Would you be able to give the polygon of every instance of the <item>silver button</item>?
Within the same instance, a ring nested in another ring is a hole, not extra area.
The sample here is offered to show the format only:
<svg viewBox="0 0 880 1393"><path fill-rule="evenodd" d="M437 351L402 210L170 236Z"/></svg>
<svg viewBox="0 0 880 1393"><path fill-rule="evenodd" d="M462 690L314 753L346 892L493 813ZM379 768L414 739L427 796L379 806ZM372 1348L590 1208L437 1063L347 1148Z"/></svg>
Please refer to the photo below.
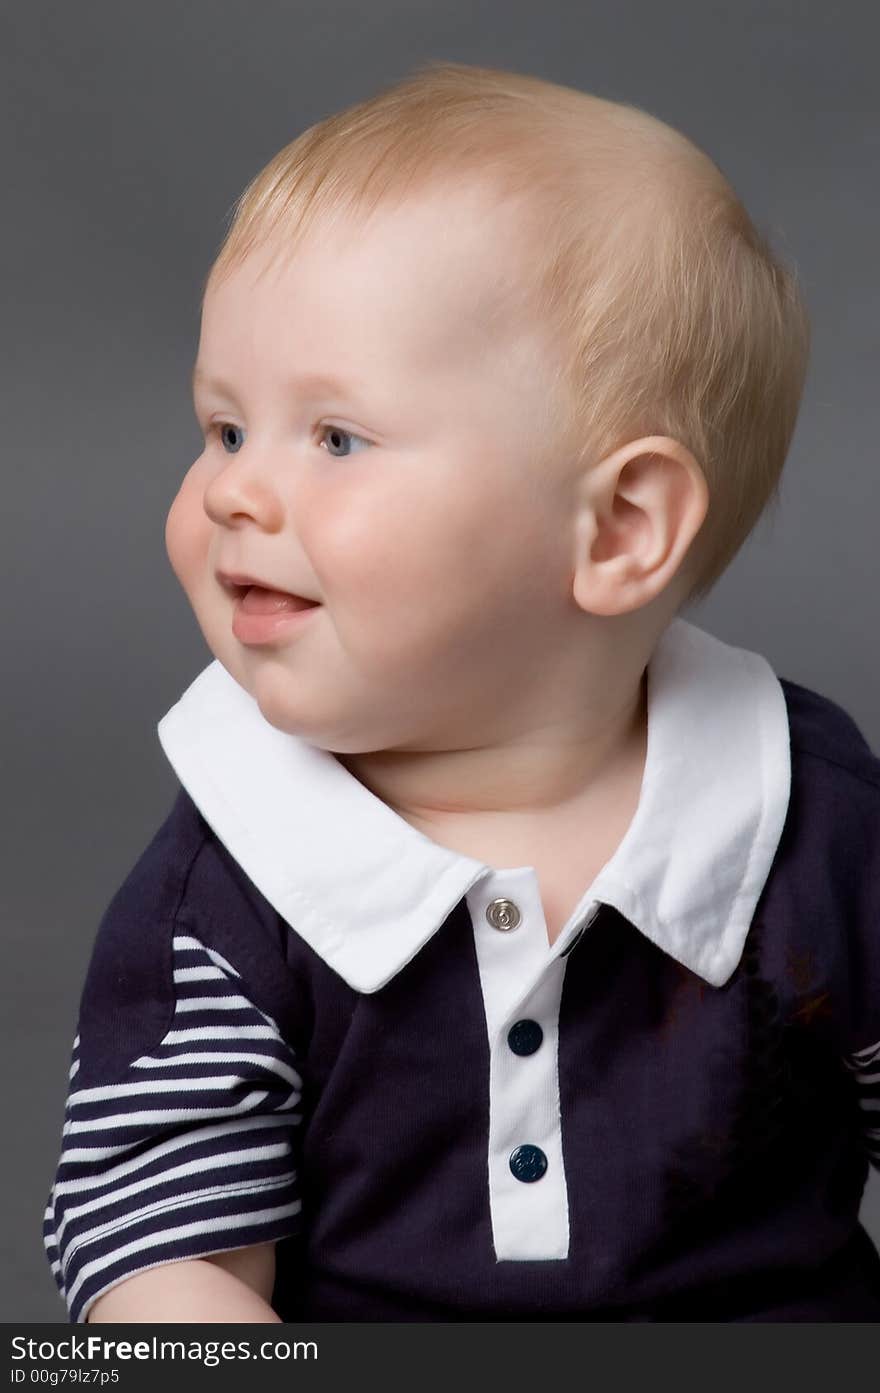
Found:
<svg viewBox="0 0 880 1393"><path fill-rule="evenodd" d="M486 910L486 918L490 925L497 930L505 932L515 929L521 921L521 914L516 904L506 898L498 898L490 902Z"/></svg>

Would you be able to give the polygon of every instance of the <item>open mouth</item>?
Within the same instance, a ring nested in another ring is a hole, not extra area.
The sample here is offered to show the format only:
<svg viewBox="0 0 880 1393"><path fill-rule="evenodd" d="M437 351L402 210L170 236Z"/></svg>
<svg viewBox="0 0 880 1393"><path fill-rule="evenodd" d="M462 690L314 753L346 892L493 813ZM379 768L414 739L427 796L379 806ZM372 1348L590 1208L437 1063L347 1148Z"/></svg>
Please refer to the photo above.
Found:
<svg viewBox="0 0 880 1393"><path fill-rule="evenodd" d="M282 643L302 626L308 626L310 613L321 608L321 603L289 592L284 592L254 584L241 584L224 579L221 583L233 600L232 633L240 642L250 645Z"/></svg>
<svg viewBox="0 0 880 1393"><path fill-rule="evenodd" d="M289 593L267 588L257 585L239 585L231 588L237 601L237 608L245 613L258 614L272 614L287 610L302 610L315 607L317 602Z"/></svg>
<svg viewBox="0 0 880 1393"><path fill-rule="evenodd" d="M290 592L285 592L256 583L247 581L239 583L218 572L217 578L221 586L232 599L247 612L259 613L274 612L280 609L303 609L317 606L317 602Z"/></svg>

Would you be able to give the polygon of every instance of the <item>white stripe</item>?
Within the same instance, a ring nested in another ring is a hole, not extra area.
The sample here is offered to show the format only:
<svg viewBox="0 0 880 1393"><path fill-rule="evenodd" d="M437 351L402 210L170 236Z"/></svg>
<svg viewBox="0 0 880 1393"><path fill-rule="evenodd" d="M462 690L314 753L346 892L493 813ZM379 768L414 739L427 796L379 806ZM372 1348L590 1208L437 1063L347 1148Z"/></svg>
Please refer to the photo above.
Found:
<svg viewBox="0 0 880 1393"><path fill-rule="evenodd" d="M181 1042L233 1038L262 1039L278 1039L278 1032L267 1026L255 1025L230 1026L217 1024L200 1027L189 1027L182 1029L169 1031L161 1042L161 1047Z"/></svg>
<svg viewBox="0 0 880 1393"><path fill-rule="evenodd" d="M261 1053L226 1052L205 1050L204 1052L192 1052L169 1055L162 1058L146 1057L134 1062L132 1066L142 1070L157 1068L166 1068L189 1063L232 1063L264 1065L270 1072L285 1080L293 1087L302 1089L302 1079L299 1073L289 1065L281 1061L277 1056Z"/></svg>
<svg viewBox="0 0 880 1393"><path fill-rule="evenodd" d="M79 1090L71 1094L69 1101L70 1107L127 1096L148 1093L178 1093L208 1091L227 1091L242 1083L253 1082L248 1074L234 1073L226 1075L156 1079L146 1079L133 1082L96 1086ZM269 1071L280 1076L285 1066L269 1056L261 1061Z"/></svg>
<svg viewBox="0 0 880 1393"><path fill-rule="evenodd" d="M146 1251L153 1246L197 1235L210 1239L211 1233L224 1234L236 1228L248 1227L258 1223L270 1224L298 1213L301 1208L301 1201L297 1200L279 1207L255 1211L247 1214L226 1216L208 1221L196 1221L153 1236L147 1236L115 1250L110 1254L86 1264L82 1267L76 1280L67 1293L67 1303L72 1303L84 1282L94 1274L132 1254ZM215 1251L223 1251L234 1245L222 1244L205 1247L203 1256Z"/></svg>
<svg viewBox="0 0 880 1393"><path fill-rule="evenodd" d="M299 1114L266 1115L262 1114L197 1128L181 1136L176 1136L125 1162L121 1162L103 1175L85 1180L68 1180L56 1181L54 1188L55 1193L88 1185L111 1184L116 1180L140 1170L149 1163L184 1147L261 1128L277 1127L301 1121ZM59 1165L91 1164L130 1152L131 1141L108 1147L77 1147L62 1151Z"/></svg>
<svg viewBox="0 0 880 1393"><path fill-rule="evenodd" d="M289 1172L276 1177L269 1177L249 1182L241 1182L233 1187L222 1182L211 1185L203 1185L192 1191L182 1191L176 1194L129 1211L122 1219L116 1218L96 1225L76 1235L64 1252L63 1263L65 1268L70 1266L75 1255L84 1247L124 1228L131 1226L166 1212L170 1213L221 1196L227 1196L240 1192L245 1193L260 1192L289 1187L296 1177L294 1172Z"/></svg>
<svg viewBox="0 0 880 1393"><path fill-rule="evenodd" d="M80 1204L66 1206L58 1237L69 1220L79 1215L117 1202L152 1186L165 1184L182 1177L253 1161L262 1162L289 1155L292 1150L286 1140L236 1151L229 1151L200 1157L167 1169L152 1176L140 1177L131 1184L93 1196ZM56 1187L58 1194L73 1193L79 1190L94 1191L96 1186L105 1184L103 1178L95 1180L84 1178L76 1181L63 1182ZM54 1207L48 1206L45 1218L54 1219Z"/></svg>
<svg viewBox="0 0 880 1393"><path fill-rule="evenodd" d="M237 993L232 993L228 996L214 997L203 997L179 998L176 1004L175 1012L184 1012L198 1010L247 1010L253 1012L254 1008L251 1003Z"/></svg>
<svg viewBox="0 0 880 1393"><path fill-rule="evenodd" d="M203 951L209 956L212 961L226 972L240 979L240 974L234 966L218 952L213 948L207 945L203 945Z"/></svg>
<svg viewBox="0 0 880 1393"><path fill-rule="evenodd" d="M195 950L203 953L207 951L206 946L198 939L192 936L181 934L175 934L173 937L173 945L174 949Z"/></svg>
<svg viewBox="0 0 880 1393"><path fill-rule="evenodd" d="M211 1063L234 1062L260 1064L269 1061L271 1069L296 1087L302 1088L302 1080L300 1075L288 1065L281 1062L277 1057L264 1054L214 1051L207 1050L203 1052L191 1052L172 1055L163 1058L145 1057L134 1062L133 1066L141 1069L207 1062Z"/></svg>
<svg viewBox="0 0 880 1393"><path fill-rule="evenodd" d="M175 935L173 942L174 949L197 950L206 955L219 967L225 972L239 979L241 974L227 959L213 948L192 937L180 935Z"/></svg>
<svg viewBox="0 0 880 1393"><path fill-rule="evenodd" d="M65 1135L124 1127L164 1125L170 1122L187 1121L217 1116L218 1108L207 1108L146 1110L127 1114L114 1114L100 1119L69 1120L62 1131ZM269 1095L268 1090L254 1090L237 1103L222 1111L231 1116L243 1113L261 1104Z"/></svg>
<svg viewBox="0 0 880 1393"><path fill-rule="evenodd" d="M861 1065L872 1061L872 1060L880 1058L880 1041L852 1053L849 1058Z"/></svg>
<svg viewBox="0 0 880 1393"><path fill-rule="evenodd" d="M225 980L224 975L217 966L197 966L195 967L175 967L173 971L174 982L195 980L218 979Z"/></svg>
<svg viewBox="0 0 880 1393"><path fill-rule="evenodd" d="M867 1087L880 1083L880 1069L875 1068L870 1070L855 1070L854 1066L848 1065L858 1083Z"/></svg>

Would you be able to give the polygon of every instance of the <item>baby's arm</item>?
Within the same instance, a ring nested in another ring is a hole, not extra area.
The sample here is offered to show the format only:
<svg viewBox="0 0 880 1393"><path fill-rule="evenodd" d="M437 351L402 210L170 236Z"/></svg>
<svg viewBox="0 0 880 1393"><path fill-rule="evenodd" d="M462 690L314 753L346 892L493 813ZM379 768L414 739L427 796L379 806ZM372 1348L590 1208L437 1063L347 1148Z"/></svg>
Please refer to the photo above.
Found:
<svg viewBox="0 0 880 1393"><path fill-rule="evenodd" d="M87 1322L134 1323L138 1322L281 1323L270 1304L275 1272L275 1243L265 1243L206 1257L163 1264L137 1274L113 1287L94 1302L87 1316Z"/></svg>
<svg viewBox="0 0 880 1393"><path fill-rule="evenodd" d="M43 1236L46 1253L71 1321L277 1321L271 1308L275 1241L299 1233L301 1208L297 1168L302 1082L287 1031L284 943L275 920L255 914L189 801L182 796L107 908L97 933L81 999L71 1059L60 1156L44 1215Z"/></svg>

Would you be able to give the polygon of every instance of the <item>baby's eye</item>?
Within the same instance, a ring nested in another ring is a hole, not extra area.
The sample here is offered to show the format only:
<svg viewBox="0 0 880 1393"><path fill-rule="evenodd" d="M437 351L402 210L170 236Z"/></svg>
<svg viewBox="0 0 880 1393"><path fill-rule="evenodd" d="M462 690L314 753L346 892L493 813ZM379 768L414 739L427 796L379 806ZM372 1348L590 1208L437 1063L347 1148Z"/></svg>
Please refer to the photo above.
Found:
<svg viewBox="0 0 880 1393"><path fill-rule="evenodd" d="M325 436L329 437L328 452L335 457L346 457L350 451L345 448L346 441L359 441L362 446L370 447L371 442L346 429L333 425L325 425L318 428L322 443ZM234 454L240 450L244 441L245 434L241 427L229 422L215 422L210 429L219 435L222 447L227 453Z"/></svg>
<svg viewBox="0 0 880 1393"><path fill-rule="evenodd" d="M229 453L236 453L243 443L243 439L235 440L236 433L242 438L243 433L240 427L228 422L216 422L213 428L219 434L223 448Z"/></svg>
<svg viewBox="0 0 880 1393"><path fill-rule="evenodd" d="M330 424L325 424L318 428L320 437L329 437L328 452L335 457L347 457L348 451L341 448L348 441L360 441L362 445L369 447L371 442L343 428Z"/></svg>

